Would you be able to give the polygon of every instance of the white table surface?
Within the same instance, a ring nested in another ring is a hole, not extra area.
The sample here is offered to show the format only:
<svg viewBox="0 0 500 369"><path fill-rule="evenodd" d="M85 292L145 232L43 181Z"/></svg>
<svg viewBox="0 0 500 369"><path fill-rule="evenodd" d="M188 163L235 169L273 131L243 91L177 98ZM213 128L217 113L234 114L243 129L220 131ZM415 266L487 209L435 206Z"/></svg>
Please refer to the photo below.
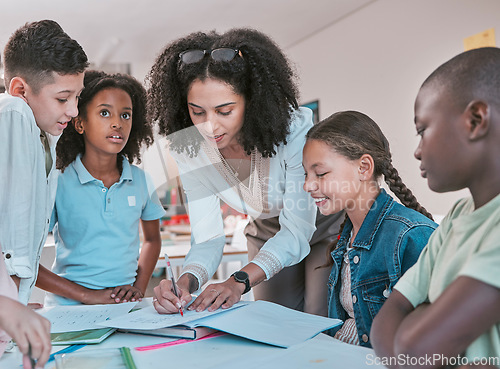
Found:
<svg viewBox="0 0 500 369"><path fill-rule="evenodd" d="M314 338L286 349L276 347L251 341L230 335L221 336L143 352L131 350L138 369L167 368L239 368L295 368L299 369L316 368L337 368L341 369L384 368L375 364L375 356L373 350L346 344L324 334L320 334ZM99 345L88 345L78 351L109 348L128 347L132 348L172 341L168 338L121 333L115 333ZM17 352L4 354L0 361L0 369L14 369L21 368L21 355ZM45 369L55 369L55 362L46 364ZM53 346L53 352L59 350L65 346Z"/></svg>

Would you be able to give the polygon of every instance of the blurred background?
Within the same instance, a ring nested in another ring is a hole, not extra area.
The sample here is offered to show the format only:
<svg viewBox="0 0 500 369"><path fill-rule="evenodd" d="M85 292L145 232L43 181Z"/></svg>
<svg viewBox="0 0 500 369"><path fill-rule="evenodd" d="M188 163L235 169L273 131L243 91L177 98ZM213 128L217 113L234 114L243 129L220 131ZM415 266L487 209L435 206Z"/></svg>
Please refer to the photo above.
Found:
<svg viewBox="0 0 500 369"><path fill-rule="evenodd" d="M490 29L488 41L493 43L495 30L500 28L500 1L496 0L197 0L82 0L25 0L21 3L3 0L0 6L0 55L10 34L25 22L49 18L58 21L67 33L81 44L95 68L113 72L130 73L142 82L158 54L165 45L176 38L195 31L226 30L233 27L252 27L269 34L285 51L294 65L300 78L301 103L314 105L320 120L339 110L359 110L371 116L382 128L391 143L395 167L423 205L436 214L445 214L456 199L462 197L465 193L435 194L430 191L425 180L421 178L418 163L412 156L418 141L413 126L413 103L420 84L437 66L464 50L466 39ZM175 166L164 152L164 141L159 141L144 154L143 168L150 173L157 188L163 187L160 196L170 195L177 183Z"/></svg>

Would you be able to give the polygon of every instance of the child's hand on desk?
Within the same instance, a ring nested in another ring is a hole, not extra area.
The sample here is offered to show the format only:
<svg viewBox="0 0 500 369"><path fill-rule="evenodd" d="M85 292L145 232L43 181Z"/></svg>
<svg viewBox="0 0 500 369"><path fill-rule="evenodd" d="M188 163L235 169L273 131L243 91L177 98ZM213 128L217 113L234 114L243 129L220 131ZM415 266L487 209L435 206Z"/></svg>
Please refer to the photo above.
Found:
<svg viewBox="0 0 500 369"><path fill-rule="evenodd" d="M50 322L45 318L34 312L29 308L12 299L0 295L0 304L2 308L0 312L0 325L14 340L23 356L24 368L31 368L30 357L37 360L37 368L43 368L49 357L51 349L50 330Z"/></svg>
<svg viewBox="0 0 500 369"><path fill-rule="evenodd" d="M168 314L179 313L180 306L184 307L188 305L192 298L188 290L182 287L182 282L177 283L177 290L180 295L179 298L174 294L172 284L170 280L163 279L158 286L154 287L154 292L155 296L153 300L153 304L158 313L163 314Z"/></svg>
<svg viewBox="0 0 500 369"><path fill-rule="evenodd" d="M84 296L81 302L84 304L92 305L97 304L112 304L116 303L114 299L111 296L113 289L111 288L105 288L107 289L96 290L90 289L86 289Z"/></svg>
<svg viewBox="0 0 500 369"><path fill-rule="evenodd" d="M137 288L133 286L129 285L124 285L122 286L118 286L114 288L111 294L111 298L113 298L116 303L129 302L141 301L144 296L142 292Z"/></svg>

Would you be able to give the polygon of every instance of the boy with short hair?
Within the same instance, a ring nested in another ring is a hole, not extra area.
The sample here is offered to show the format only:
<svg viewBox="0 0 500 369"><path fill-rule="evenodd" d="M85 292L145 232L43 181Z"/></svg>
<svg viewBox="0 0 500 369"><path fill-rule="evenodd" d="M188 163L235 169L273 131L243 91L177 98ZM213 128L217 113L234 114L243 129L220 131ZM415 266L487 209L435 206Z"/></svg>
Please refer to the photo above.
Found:
<svg viewBox="0 0 500 369"><path fill-rule="evenodd" d="M72 117L77 115L77 100L83 85L84 70L88 65L87 56L79 44L68 36L56 22L49 20L27 23L12 34L4 50L4 71L6 92L0 95L0 240L7 270L19 287L19 301L27 305L37 277L39 258L46 239L57 186L57 178L55 170L55 145L58 137Z"/></svg>
<svg viewBox="0 0 500 369"><path fill-rule="evenodd" d="M392 368L409 367L417 362L420 368L443 367L450 364L465 367L475 361L481 367L500 367L500 262L500 48L482 48L461 53L441 66L429 76L420 89L415 104L415 126L421 138L415 156L421 163L422 176L428 180L429 187L435 192L445 192L468 188L472 196L456 203L429 240L418 261L399 281L391 295L375 318L371 332L373 346L382 363Z"/></svg>

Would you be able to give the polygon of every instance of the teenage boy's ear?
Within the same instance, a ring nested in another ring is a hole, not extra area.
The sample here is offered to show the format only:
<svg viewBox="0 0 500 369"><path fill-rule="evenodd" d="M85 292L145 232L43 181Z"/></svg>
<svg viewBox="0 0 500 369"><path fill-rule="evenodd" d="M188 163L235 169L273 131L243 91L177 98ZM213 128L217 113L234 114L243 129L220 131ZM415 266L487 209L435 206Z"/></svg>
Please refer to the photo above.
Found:
<svg viewBox="0 0 500 369"><path fill-rule="evenodd" d="M489 129L490 123L490 111L489 106L486 102L479 100L474 100L469 103L466 109L466 113L467 121L466 123L468 131L469 139L473 141L483 138L487 133Z"/></svg>
<svg viewBox="0 0 500 369"><path fill-rule="evenodd" d="M22 98L27 104L28 102L26 98L26 93L28 86L25 80L21 77L18 77L18 76L11 79L8 90L10 95Z"/></svg>
<svg viewBox="0 0 500 369"><path fill-rule="evenodd" d="M373 175L374 171L374 161L371 155L367 154L364 154L358 161L359 165L358 174L359 172L359 177L360 181L367 181L371 179Z"/></svg>

